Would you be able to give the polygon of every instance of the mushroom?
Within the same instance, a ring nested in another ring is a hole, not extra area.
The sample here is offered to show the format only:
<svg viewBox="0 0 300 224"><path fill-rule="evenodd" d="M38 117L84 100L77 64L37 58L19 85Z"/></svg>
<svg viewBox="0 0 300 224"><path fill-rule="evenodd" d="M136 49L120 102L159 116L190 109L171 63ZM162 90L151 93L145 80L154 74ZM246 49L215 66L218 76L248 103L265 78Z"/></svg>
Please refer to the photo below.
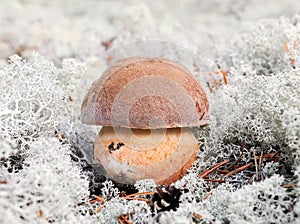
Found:
<svg viewBox="0 0 300 224"><path fill-rule="evenodd" d="M107 177L121 184L134 184L137 180L149 178L154 179L156 183L168 185L182 177L196 159L196 153L199 147L196 139L189 127L209 124L209 105L204 90L185 67L175 62L160 58L147 58L133 57L120 60L115 63L97 80L92 85L83 102L81 112L81 119L83 123L103 126L98 135L94 147L94 158L103 166Z"/></svg>

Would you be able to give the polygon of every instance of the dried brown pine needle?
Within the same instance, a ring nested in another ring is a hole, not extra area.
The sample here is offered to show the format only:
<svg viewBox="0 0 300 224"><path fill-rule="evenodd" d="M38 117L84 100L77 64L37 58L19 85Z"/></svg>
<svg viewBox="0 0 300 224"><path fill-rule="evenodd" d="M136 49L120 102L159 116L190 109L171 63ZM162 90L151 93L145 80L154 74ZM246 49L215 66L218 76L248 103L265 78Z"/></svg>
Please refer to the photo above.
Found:
<svg viewBox="0 0 300 224"><path fill-rule="evenodd" d="M193 213L193 216L198 219L201 219L203 217L201 215L197 213Z"/></svg>
<svg viewBox="0 0 300 224"><path fill-rule="evenodd" d="M107 62L109 63L113 60L114 56L115 55L108 55L106 59Z"/></svg>
<svg viewBox="0 0 300 224"><path fill-rule="evenodd" d="M286 41L283 42L283 43L285 51L286 51L286 53L290 54L290 50L288 46ZM290 58L291 63L293 67L294 68L295 68L295 64L296 62L295 58ZM296 50L297 45L296 40L294 40L293 45L293 49Z"/></svg>
<svg viewBox="0 0 300 224"><path fill-rule="evenodd" d="M112 44L113 42L116 38L117 37L111 37L113 38L108 39L110 40L104 41L100 44L102 44L103 47L104 45L105 50L108 50Z"/></svg>
<svg viewBox="0 0 300 224"><path fill-rule="evenodd" d="M249 164L246 164L230 172L226 174L227 177L231 176L236 173L242 171L246 169L252 165L252 163L247 163Z"/></svg>
<svg viewBox="0 0 300 224"><path fill-rule="evenodd" d="M259 158L259 165L258 163L259 170L261 168L262 164L263 156L263 152L261 152L261 154Z"/></svg>
<svg viewBox="0 0 300 224"><path fill-rule="evenodd" d="M92 204L93 204L97 202L103 203L104 202L105 202L104 198L103 198L99 196L95 195L92 197L96 198L88 202Z"/></svg>
<svg viewBox="0 0 300 224"><path fill-rule="evenodd" d="M203 179L206 181L211 182L215 182L222 183L227 182L225 180L217 179Z"/></svg>
<svg viewBox="0 0 300 224"><path fill-rule="evenodd" d="M197 64L195 63L197 62L193 62L194 71L197 72L201 71L200 70Z"/></svg>
<svg viewBox="0 0 300 224"><path fill-rule="evenodd" d="M218 169L217 172L223 175L228 173L231 172L227 169Z"/></svg>
<svg viewBox="0 0 300 224"><path fill-rule="evenodd" d="M91 204L93 204L99 201L96 200L92 200L88 202Z"/></svg>
<svg viewBox="0 0 300 224"><path fill-rule="evenodd" d="M100 206L94 210L94 212L95 214L101 211L104 207L104 205L102 205Z"/></svg>
<svg viewBox="0 0 300 224"><path fill-rule="evenodd" d="M218 70L216 70L209 73L212 75L216 75L221 74L224 82L227 86L228 83L227 76L229 73L229 71L227 70L223 70L219 64L217 64ZM221 81L222 84L222 79L217 81Z"/></svg>
<svg viewBox="0 0 300 224"><path fill-rule="evenodd" d="M2 180L4 181L0 181L0 184L8 184L8 181L6 180Z"/></svg>
<svg viewBox="0 0 300 224"><path fill-rule="evenodd" d="M211 168L205 171L198 175L202 178L203 178L205 177L216 170L220 167L224 165L230 161L228 160L226 160L217 164Z"/></svg>
<svg viewBox="0 0 300 224"><path fill-rule="evenodd" d="M285 188L295 188L297 185L294 183L288 183L290 184L286 184L281 187Z"/></svg>
<svg viewBox="0 0 300 224"><path fill-rule="evenodd" d="M255 164L256 176L256 180L258 180L259 179L258 166L255 152L253 151L254 160Z"/></svg>
<svg viewBox="0 0 300 224"><path fill-rule="evenodd" d="M125 196L127 197L131 197L143 195L152 195L156 192L140 192L132 194Z"/></svg>
<svg viewBox="0 0 300 224"><path fill-rule="evenodd" d="M255 175L256 174L252 175L248 181L248 184L252 184L254 180L255 176Z"/></svg>
<svg viewBox="0 0 300 224"><path fill-rule="evenodd" d="M127 197L125 197L125 199L130 200L144 201L148 203L150 202L150 200L143 198Z"/></svg>
<svg viewBox="0 0 300 224"><path fill-rule="evenodd" d="M290 53L290 51L286 41L283 42L283 43L285 51L287 52L285 53Z"/></svg>
<svg viewBox="0 0 300 224"><path fill-rule="evenodd" d="M208 197L213 193L209 192L203 197L202 196L202 200L204 200L208 198Z"/></svg>
<svg viewBox="0 0 300 224"><path fill-rule="evenodd" d="M240 156L233 162L227 167L227 171L228 170L234 167L244 156L245 155L242 155Z"/></svg>
<svg viewBox="0 0 300 224"><path fill-rule="evenodd" d="M130 224L132 223L128 220L126 215L120 215L118 218L118 222L121 224Z"/></svg>
<svg viewBox="0 0 300 224"><path fill-rule="evenodd" d="M276 157L278 157L279 160L278 154L281 152L281 149L280 149L275 152L276 153L271 154L270 160L272 160Z"/></svg>
<svg viewBox="0 0 300 224"><path fill-rule="evenodd" d="M150 200L143 198L136 197L134 196L147 195L152 195L156 193L154 192L140 192L128 195L127 196L125 192L123 192L121 196L122 197L123 197L128 200L135 200L144 201L148 203L150 202Z"/></svg>
<svg viewBox="0 0 300 224"><path fill-rule="evenodd" d="M74 101L72 97L70 95L69 97L69 101L72 102Z"/></svg>
<svg viewBox="0 0 300 224"><path fill-rule="evenodd" d="M224 82L227 86L228 82L227 78L228 72L228 71L221 70L221 73L223 77Z"/></svg>
<svg viewBox="0 0 300 224"><path fill-rule="evenodd" d="M42 217L43 215L43 214L42 210L38 210L38 217Z"/></svg>

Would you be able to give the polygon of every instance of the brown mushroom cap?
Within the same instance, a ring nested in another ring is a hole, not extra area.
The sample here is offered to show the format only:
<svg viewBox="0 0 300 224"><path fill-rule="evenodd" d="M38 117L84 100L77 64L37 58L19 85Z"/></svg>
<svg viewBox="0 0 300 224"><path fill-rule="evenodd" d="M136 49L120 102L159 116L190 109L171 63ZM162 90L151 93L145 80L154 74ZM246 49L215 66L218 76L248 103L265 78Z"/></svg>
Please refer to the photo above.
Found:
<svg viewBox="0 0 300 224"><path fill-rule="evenodd" d="M203 89L185 67L175 62L164 59L156 58L129 58L118 61L114 64L96 81L93 84L85 98L82 105L81 118L83 123L96 125L145 129L198 126L208 124L209 120L209 106L207 98Z"/></svg>
<svg viewBox="0 0 300 224"><path fill-rule="evenodd" d="M162 184L169 185L182 177L196 159L196 152L198 149L198 142L189 128L175 128L162 130L162 129L151 130L137 129L132 134L131 129L121 128L103 127L100 132L95 142L94 154L95 158L103 167L106 172L107 177L119 183L126 184L134 184L137 180L149 178L155 180L157 184Z"/></svg>

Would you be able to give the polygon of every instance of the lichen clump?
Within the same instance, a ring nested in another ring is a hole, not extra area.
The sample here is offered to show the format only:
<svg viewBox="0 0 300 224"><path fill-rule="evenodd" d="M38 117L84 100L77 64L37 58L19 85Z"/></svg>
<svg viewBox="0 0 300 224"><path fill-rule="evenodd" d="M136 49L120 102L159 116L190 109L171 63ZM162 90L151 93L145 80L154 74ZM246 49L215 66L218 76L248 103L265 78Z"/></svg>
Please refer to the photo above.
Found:
<svg viewBox="0 0 300 224"><path fill-rule="evenodd" d="M291 20L287 18L261 20L245 33L236 36L227 50L219 55L218 59L226 71L227 83L219 83L208 95L211 105L211 125L205 128L195 128L200 146L198 158L187 175L170 187L156 186L153 180L142 180L137 182L134 189L119 189L109 180L101 179L89 157L92 151L95 132L81 124L79 120L79 108L73 102L80 101L86 85L77 87L85 77L85 65L74 60L65 60L59 68L41 56L36 54L24 59L16 55L9 58L9 64L0 69L0 223L38 223L42 222L61 223L118 223L122 222L141 223L299 223L300 155L300 65L299 16ZM221 163L220 167L205 175L202 173ZM246 164L247 168L234 172Z"/></svg>

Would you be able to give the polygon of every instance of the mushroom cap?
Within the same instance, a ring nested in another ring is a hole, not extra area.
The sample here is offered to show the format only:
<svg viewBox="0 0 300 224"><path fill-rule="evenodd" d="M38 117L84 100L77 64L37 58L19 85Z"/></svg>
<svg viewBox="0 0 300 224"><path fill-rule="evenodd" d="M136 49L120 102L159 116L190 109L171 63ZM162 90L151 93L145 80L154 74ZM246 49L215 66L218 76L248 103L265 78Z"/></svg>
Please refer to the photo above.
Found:
<svg viewBox="0 0 300 224"><path fill-rule="evenodd" d="M146 129L199 126L200 125L205 125L209 123L209 104L205 93L200 85L185 67L175 62L159 58L141 58L135 57L120 60L113 64L99 79L95 81L84 99L81 110L81 119L83 123L88 124L107 126Z"/></svg>
<svg viewBox="0 0 300 224"><path fill-rule="evenodd" d="M94 157L102 166L107 177L119 183L133 185L137 180L146 179L154 179L157 184L161 184L168 185L180 179L188 170L196 159L196 152L199 148L197 141L193 134L189 128L155 129L136 129L132 132L133 129L123 128L103 127L99 133L95 142L94 153Z"/></svg>

